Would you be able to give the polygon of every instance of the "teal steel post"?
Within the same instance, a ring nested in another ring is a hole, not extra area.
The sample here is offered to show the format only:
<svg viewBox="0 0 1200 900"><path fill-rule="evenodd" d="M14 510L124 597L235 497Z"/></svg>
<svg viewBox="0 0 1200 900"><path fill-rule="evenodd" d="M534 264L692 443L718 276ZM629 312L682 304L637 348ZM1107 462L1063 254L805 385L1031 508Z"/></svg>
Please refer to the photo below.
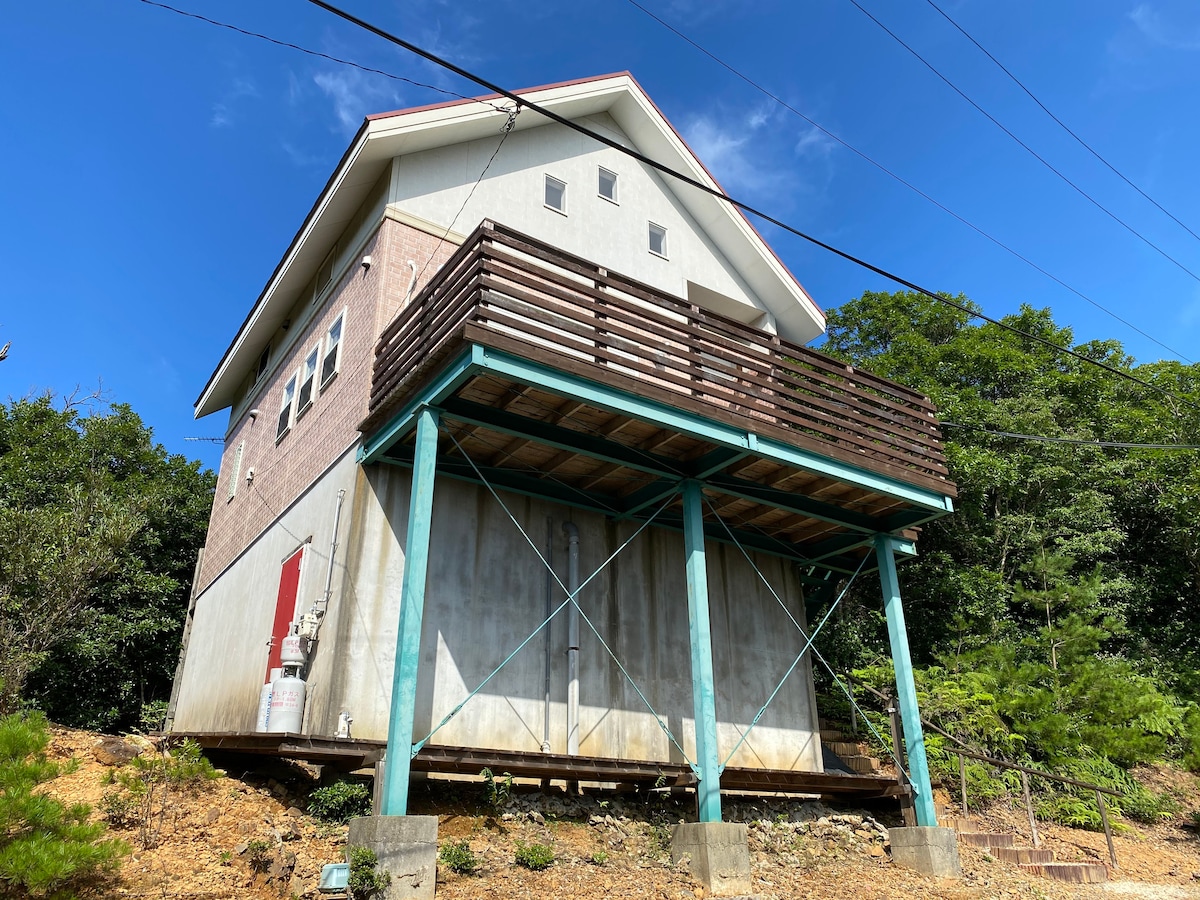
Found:
<svg viewBox="0 0 1200 900"><path fill-rule="evenodd" d="M693 479L683 482L684 525L689 626L697 764L699 781L697 788L698 818L700 822L721 822L720 771L717 743L717 725L705 551L701 484Z"/></svg>
<svg viewBox="0 0 1200 900"><path fill-rule="evenodd" d="M417 415L414 458L401 593L401 604L395 655L381 815L406 815L413 740L414 719L430 540L440 411L426 406Z"/></svg>
<svg viewBox="0 0 1200 900"><path fill-rule="evenodd" d="M905 744L909 766L909 778L918 826L936 826L937 822L913 673L913 669L895 563L894 548L912 544L890 535L880 534L875 536L875 545L889 635Z"/></svg>

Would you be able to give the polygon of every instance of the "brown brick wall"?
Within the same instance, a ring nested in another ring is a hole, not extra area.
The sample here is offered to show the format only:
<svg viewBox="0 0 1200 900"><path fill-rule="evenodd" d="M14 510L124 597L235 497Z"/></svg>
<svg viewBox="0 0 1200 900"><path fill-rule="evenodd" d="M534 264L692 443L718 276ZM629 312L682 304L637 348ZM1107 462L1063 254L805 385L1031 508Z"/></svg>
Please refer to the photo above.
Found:
<svg viewBox="0 0 1200 900"><path fill-rule="evenodd" d="M419 272L425 266L424 285L457 247L404 223L386 219L362 252L374 258L369 271L356 265L349 269L277 369L269 376L226 439L198 587L203 590L359 437L357 425L366 417L375 342L381 330L402 307L413 272L406 262L412 258ZM325 332L344 308L346 312L339 373L322 392L319 370L312 405L293 425L290 431L277 443L276 428L285 385L319 340L323 355ZM228 487L237 447L245 442L235 496L228 501ZM256 474L248 485L245 477L251 466ZM261 412L252 420L247 411L254 407Z"/></svg>

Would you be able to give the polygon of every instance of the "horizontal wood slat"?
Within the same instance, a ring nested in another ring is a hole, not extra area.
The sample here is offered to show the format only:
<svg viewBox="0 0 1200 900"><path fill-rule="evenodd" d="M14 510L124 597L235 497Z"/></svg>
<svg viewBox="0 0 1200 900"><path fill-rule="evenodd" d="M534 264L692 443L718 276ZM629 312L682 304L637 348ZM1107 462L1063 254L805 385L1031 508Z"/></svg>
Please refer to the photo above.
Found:
<svg viewBox="0 0 1200 900"><path fill-rule="evenodd" d="M434 364L469 341L517 351L523 357L706 415L723 422L953 496L933 404L921 394L622 276L500 225L484 222L386 328L377 343L367 429L375 428Z"/></svg>

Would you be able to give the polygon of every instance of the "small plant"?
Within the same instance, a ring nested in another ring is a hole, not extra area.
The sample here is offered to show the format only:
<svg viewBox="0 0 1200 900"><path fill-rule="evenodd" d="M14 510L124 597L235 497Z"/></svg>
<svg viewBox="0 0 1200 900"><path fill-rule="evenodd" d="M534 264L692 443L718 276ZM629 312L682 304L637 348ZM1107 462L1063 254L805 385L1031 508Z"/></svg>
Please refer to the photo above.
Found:
<svg viewBox="0 0 1200 900"><path fill-rule="evenodd" d="M670 852L672 835L670 827L666 824L656 823L649 826L650 835L652 848L658 853L666 853Z"/></svg>
<svg viewBox="0 0 1200 900"><path fill-rule="evenodd" d="M467 839L456 842L448 842L442 845L439 852L439 861L456 874L465 875L471 875L478 869L478 860L471 850Z"/></svg>
<svg viewBox="0 0 1200 900"><path fill-rule="evenodd" d="M230 864L233 856L232 851L226 850L219 853L219 860L222 866L226 866Z"/></svg>
<svg viewBox="0 0 1200 900"><path fill-rule="evenodd" d="M553 864L555 860L555 855L552 848L543 844L535 843L527 845L518 841L515 856L515 864L532 871L541 871Z"/></svg>
<svg viewBox="0 0 1200 900"><path fill-rule="evenodd" d="M498 781L490 769L485 767L480 773L485 783L488 802L494 809L501 809L506 805L512 795L513 777L510 773L504 773Z"/></svg>
<svg viewBox="0 0 1200 900"><path fill-rule="evenodd" d="M205 757L199 744L189 739L181 742L173 748L165 746L159 754L143 754L133 758L127 767L106 772L101 782L119 785L125 796L119 799L114 791L105 797L105 811L129 816L129 823L139 825L139 838L143 849L158 846L160 833L168 812L175 806L171 792L194 790L208 781L218 778L219 774Z"/></svg>
<svg viewBox="0 0 1200 900"><path fill-rule="evenodd" d="M371 797L367 786L359 782L345 780L312 791L309 798L308 812L322 822L338 824L344 824L354 817L369 815L371 808Z"/></svg>
<svg viewBox="0 0 1200 900"><path fill-rule="evenodd" d="M133 826L139 822L141 801L135 794L126 790L117 789L105 793L102 798L101 805L105 820L112 826L120 828Z"/></svg>
<svg viewBox="0 0 1200 900"><path fill-rule="evenodd" d="M593 865L600 866L605 865L609 858L609 854L603 850L598 850L591 855L590 860Z"/></svg>
<svg viewBox="0 0 1200 900"><path fill-rule="evenodd" d="M258 873L265 873L270 867L273 854L271 844L265 839L253 839L246 842L247 862L253 872Z"/></svg>
<svg viewBox="0 0 1200 900"><path fill-rule="evenodd" d="M390 883L390 874L378 870L378 857L374 851L366 847L350 847L349 852L349 874L347 884L350 896L354 900L366 900L384 891Z"/></svg>

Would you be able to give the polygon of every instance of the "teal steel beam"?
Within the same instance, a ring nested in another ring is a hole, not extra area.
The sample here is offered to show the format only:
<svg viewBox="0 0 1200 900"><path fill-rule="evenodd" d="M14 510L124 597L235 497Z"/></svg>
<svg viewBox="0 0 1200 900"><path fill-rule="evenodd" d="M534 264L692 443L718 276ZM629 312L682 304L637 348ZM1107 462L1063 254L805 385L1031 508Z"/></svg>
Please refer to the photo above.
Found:
<svg viewBox="0 0 1200 900"><path fill-rule="evenodd" d="M612 441L587 435L578 431L458 398L441 403L445 415L467 424L479 426L510 436L527 439L543 445L579 453L597 459L655 475L678 474L678 463L668 458L659 456Z"/></svg>
<svg viewBox="0 0 1200 900"><path fill-rule="evenodd" d="M702 488L699 482L690 480L683 483L687 593L697 764L699 781L697 787L698 821L703 822L721 822L720 765L717 744L717 723L704 540Z"/></svg>
<svg viewBox="0 0 1200 900"><path fill-rule="evenodd" d="M711 476L732 464L752 454L748 449L720 447L707 453L688 464L688 470L690 477L703 480Z"/></svg>
<svg viewBox="0 0 1200 900"><path fill-rule="evenodd" d="M436 407L472 377L477 368L477 358L481 356L481 348L474 346L453 361L429 387L407 403L379 429L365 439L358 453L358 461L362 464L378 462L384 453L416 426L417 418L423 408L431 406Z"/></svg>
<svg viewBox="0 0 1200 900"><path fill-rule="evenodd" d="M657 480L620 498L620 505L621 511L618 517L622 519L638 517L643 511L651 507L655 507L669 496L678 492L680 479L676 478Z"/></svg>
<svg viewBox="0 0 1200 900"><path fill-rule="evenodd" d="M540 388L585 402L612 412L638 418L699 439L741 448L749 448L750 435L743 430L716 422L660 402L625 391L612 388L570 373L489 348L483 348L480 363L483 368L523 383L535 384Z"/></svg>
<svg viewBox="0 0 1200 900"><path fill-rule="evenodd" d="M440 476L481 484L487 483L510 492L541 499L545 499L571 506L591 509L606 515L614 515L613 500L606 495L598 493L511 469L471 464L460 457L443 455L438 457L437 470ZM414 465L411 456L405 452L382 457L379 462L408 467Z"/></svg>
<svg viewBox="0 0 1200 900"><path fill-rule="evenodd" d="M413 741L413 733L432 518L439 418L438 410L426 407L416 414L416 444L408 518L401 592L401 604L395 655L381 815L406 815Z"/></svg>
<svg viewBox="0 0 1200 900"><path fill-rule="evenodd" d="M897 688L897 694L909 764L909 778L918 826L936 826L937 822L907 634L895 563L895 553L913 550L911 543L886 534L876 535L875 544Z"/></svg>
<svg viewBox="0 0 1200 900"><path fill-rule="evenodd" d="M740 479L714 474L706 480L706 486L726 494L768 505L789 512L851 528L866 533L878 533L882 523L871 516L805 497L799 494Z"/></svg>

